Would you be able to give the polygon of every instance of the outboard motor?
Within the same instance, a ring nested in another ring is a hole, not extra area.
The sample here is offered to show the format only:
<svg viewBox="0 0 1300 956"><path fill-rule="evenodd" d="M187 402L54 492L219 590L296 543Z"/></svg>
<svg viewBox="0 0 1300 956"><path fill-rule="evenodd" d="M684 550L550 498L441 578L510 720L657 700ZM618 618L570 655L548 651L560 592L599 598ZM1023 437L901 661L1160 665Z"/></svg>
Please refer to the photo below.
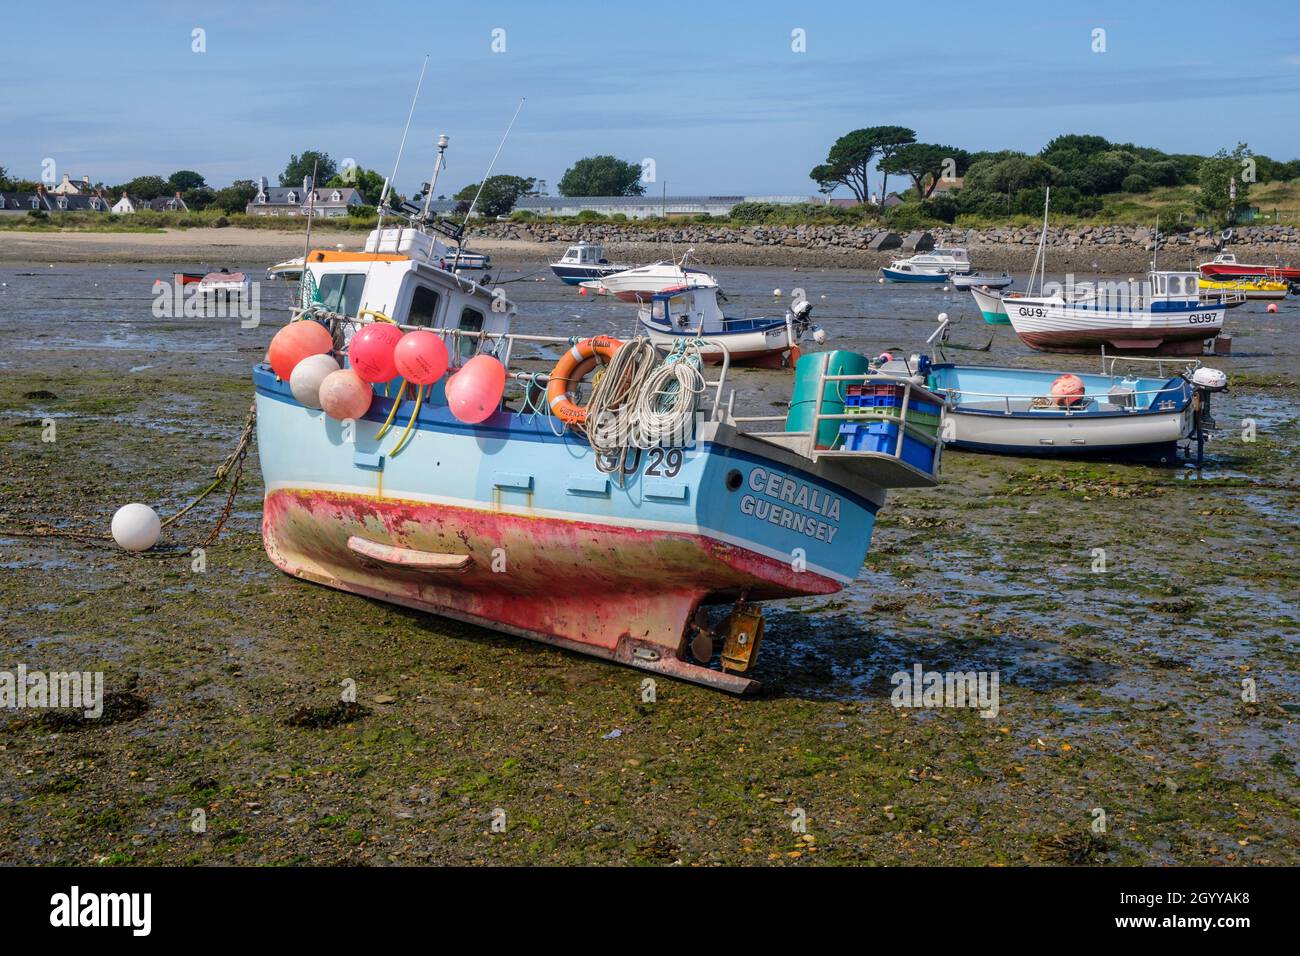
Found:
<svg viewBox="0 0 1300 956"><path fill-rule="evenodd" d="M1215 427L1211 406L1211 397L1213 393L1227 391L1228 381L1226 374L1220 370L1206 367L1196 368L1189 379L1194 391L1194 427L1197 445L1196 465L1199 469L1203 462L1203 453L1207 430Z"/></svg>

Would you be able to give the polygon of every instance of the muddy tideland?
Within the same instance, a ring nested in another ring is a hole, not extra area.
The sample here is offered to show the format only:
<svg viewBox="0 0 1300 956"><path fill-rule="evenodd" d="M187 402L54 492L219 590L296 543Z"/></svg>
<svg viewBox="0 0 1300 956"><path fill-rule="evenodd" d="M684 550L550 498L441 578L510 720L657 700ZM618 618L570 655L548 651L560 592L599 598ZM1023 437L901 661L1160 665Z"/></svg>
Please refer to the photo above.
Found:
<svg viewBox="0 0 1300 956"><path fill-rule="evenodd" d="M73 264L46 251L0 270L0 649L0 671L103 673L100 716L37 707L0 711L0 863L158 863L1143 864L1293 865L1300 862L1300 610L1297 373L1300 309L1288 299L1274 315L1253 304L1229 313L1232 355L1211 360L1229 374L1204 470L947 454L941 487L890 494L858 581L834 596L770 604L752 700L660 678L653 702L642 693L642 672L306 583L279 573L264 555L259 529L262 489L254 446L220 537L205 544L225 505L224 488L168 528L155 551L131 555L102 539L118 506L139 500L170 516L205 487L236 441L253 397L249 371L286 317L287 287L261 286L261 321L154 316L152 283L182 263L169 252L143 264ZM771 267L717 269L737 309L760 315L802 286L836 347L868 352L922 343L940 310L960 319L954 333L964 361L1091 369L1090 359L1028 353L1008 330L983 327L966 296L878 285L867 270ZM531 260L501 272L522 311L517 330L569 335L631 330L626 306L576 297ZM917 670L997 677L997 696L984 707L900 706L896 676ZM791 384L788 371L734 371L743 402L779 415ZM286 248L234 247L184 263L260 272Z"/></svg>

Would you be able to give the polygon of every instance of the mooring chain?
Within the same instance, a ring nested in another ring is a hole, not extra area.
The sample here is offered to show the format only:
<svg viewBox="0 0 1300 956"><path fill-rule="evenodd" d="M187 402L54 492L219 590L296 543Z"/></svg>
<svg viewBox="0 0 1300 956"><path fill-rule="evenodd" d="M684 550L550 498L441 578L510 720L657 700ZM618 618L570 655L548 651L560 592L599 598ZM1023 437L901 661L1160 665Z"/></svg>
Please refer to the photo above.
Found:
<svg viewBox="0 0 1300 956"><path fill-rule="evenodd" d="M165 528L179 520L223 484L228 477L233 477L225 502L214 526L207 536L194 547L206 548L216 541L232 513L247 455L253 439L256 419L256 402L250 409L236 446L215 472L213 481L191 501L175 513L160 522L160 527ZM15 537L61 537L101 542L113 541L112 535L97 532L54 528L46 526L38 526L29 530L9 529L0 529L0 535ZM181 553L188 553L193 549L182 549Z"/></svg>

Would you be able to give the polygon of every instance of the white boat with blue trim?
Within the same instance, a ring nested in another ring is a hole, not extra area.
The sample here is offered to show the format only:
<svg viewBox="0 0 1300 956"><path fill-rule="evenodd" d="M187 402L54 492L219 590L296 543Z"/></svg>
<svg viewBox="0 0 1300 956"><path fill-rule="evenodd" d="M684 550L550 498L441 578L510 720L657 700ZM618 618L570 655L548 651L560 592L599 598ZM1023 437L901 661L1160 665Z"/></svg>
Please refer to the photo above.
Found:
<svg viewBox="0 0 1300 956"><path fill-rule="evenodd" d="M967 250L959 247L937 248L905 258L894 259L889 265L880 269L881 276L890 282L921 283L939 284L947 282L952 276L969 274L972 270Z"/></svg>
<svg viewBox="0 0 1300 956"><path fill-rule="evenodd" d="M783 317L731 317L724 314L718 300L725 298L716 287L687 287L669 288L653 295L649 303L639 309L639 327L659 347L669 351L682 341L705 340L700 347L705 361L714 364L721 362L725 355L732 364L748 364L779 368L796 364L801 354L800 343L806 335L819 344L825 340L825 332L809 320L813 305L805 299L795 301Z"/></svg>

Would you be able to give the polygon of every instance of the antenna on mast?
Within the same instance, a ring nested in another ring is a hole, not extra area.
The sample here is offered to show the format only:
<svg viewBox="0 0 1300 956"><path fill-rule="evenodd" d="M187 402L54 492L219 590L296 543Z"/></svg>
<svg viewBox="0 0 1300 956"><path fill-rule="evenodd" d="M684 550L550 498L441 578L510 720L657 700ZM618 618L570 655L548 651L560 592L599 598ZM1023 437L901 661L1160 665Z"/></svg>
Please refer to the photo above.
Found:
<svg viewBox="0 0 1300 956"><path fill-rule="evenodd" d="M487 180L491 173L518 116L524 105L526 98L522 98L503 136L484 176L466 214L462 227L467 224L480 197Z"/></svg>
<svg viewBox="0 0 1300 956"><path fill-rule="evenodd" d="M430 55L426 54L423 63L398 150L392 174L385 182L380 197L378 211L378 228L382 229L382 223L384 212L392 186L396 179L405 144L428 63Z"/></svg>
<svg viewBox="0 0 1300 956"><path fill-rule="evenodd" d="M431 203L439 176L445 160L445 151L450 143L447 134L440 134L437 141L437 156L422 211L422 218L427 219Z"/></svg>

